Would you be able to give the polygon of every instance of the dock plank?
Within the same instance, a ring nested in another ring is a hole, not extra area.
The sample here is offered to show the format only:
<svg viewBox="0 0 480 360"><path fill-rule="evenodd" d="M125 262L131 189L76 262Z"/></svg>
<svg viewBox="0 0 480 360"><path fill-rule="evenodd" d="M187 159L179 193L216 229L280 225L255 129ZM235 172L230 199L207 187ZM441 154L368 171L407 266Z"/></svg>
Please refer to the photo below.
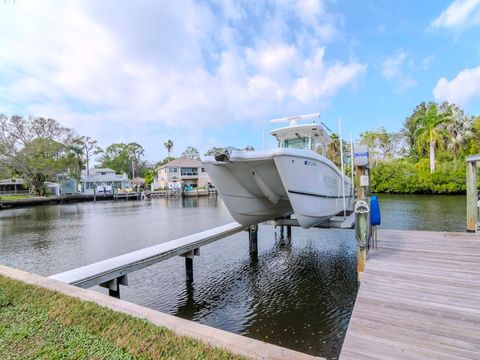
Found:
<svg viewBox="0 0 480 360"><path fill-rule="evenodd" d="M379 230L378 235L378 249L370 254L358 293L339 359L480 359L480 236L476 234L393 230Z"/></svg>

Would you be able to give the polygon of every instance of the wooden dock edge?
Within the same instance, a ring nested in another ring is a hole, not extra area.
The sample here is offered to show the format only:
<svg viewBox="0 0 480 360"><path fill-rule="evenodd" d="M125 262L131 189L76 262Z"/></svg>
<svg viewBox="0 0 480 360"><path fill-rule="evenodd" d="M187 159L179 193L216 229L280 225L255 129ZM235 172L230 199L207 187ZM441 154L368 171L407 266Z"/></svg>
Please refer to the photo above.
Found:
<svg viewBox="0 0 480 360"><path fill-rule="evenodd" d="M254 359L322 359L313 356L243 336L177 317L122 300L111 297L92 290L80 288L38 275L0 265L0 275L32 285L54 291L86 301L91 301L103 307L132 316L144 319L156 325L165 327L180 335L188 336L213 346L226 349L234 353Z"/></svg>

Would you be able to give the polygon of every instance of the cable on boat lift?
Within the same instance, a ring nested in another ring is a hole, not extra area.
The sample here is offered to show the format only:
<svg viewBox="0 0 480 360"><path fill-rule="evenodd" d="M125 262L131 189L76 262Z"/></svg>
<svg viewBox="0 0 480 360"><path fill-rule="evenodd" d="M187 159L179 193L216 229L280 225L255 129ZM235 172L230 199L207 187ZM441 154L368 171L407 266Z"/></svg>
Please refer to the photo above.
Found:
<svg viewBox="0 0 480 360"><path fill-rule="evenodd" d="M344 159L343 148L342 129L342 125L341 118L338 119L339 127L340 147L341 166L342 180L342 192L343 206L343 210L344 220L346 217L346 208L345 187L345 178Z"/></svg>
<svg viewBox="0 0 480 360"><path fill-rule="evenodd" d="M350 134L350 143L351 169L351 185L352 197L354 201L355 199L355 195L354 176L354 154L353 137L351 133Z"/></svg>

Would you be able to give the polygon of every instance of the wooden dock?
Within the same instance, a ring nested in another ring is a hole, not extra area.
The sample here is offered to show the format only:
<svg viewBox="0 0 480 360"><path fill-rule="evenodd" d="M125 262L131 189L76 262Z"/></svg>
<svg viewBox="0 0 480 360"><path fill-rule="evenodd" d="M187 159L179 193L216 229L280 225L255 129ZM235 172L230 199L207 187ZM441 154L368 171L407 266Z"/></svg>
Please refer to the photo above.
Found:
<svg viewBox="0 0 480 360"><path fill-rule="evenodd" d="M480 359L480 235L474 234L418 231L380 230L378 234L378 250L371 252L362 278L360 287L341 353L340 359Z"/></svg>

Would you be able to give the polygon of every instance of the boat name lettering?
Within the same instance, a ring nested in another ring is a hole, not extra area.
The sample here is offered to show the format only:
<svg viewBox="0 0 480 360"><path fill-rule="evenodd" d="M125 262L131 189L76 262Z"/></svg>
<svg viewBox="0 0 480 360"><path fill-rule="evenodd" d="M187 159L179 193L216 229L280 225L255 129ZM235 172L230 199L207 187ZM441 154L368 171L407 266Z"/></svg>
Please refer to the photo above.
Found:
<svg viewBox="0 0 480 360"><path fill-rule="evenodd" d="M304 163L305 165L310 166L317 166L317 163L313 161L305 160Z"/></svg>

